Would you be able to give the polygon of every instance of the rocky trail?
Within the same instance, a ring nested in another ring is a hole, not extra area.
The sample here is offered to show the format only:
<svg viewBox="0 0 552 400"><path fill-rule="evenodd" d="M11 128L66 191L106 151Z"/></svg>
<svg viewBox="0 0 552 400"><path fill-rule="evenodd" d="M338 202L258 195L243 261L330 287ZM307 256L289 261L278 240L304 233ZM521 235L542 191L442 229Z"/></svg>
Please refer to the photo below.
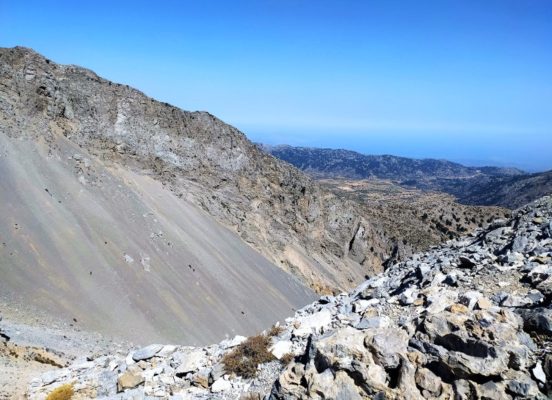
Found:
<svg viewBox="0 0 552 400"><path fill-rule="evenodd" d="M54 320L49 316L26 307L17 306L11 298L9 302L2 300L0 306L0 400L24 399L28 384L31 379L54 368L60 368L70 365L78 358L86 354L102 354L118 348L123 349L133 345L118 338L109 338L98 333L93 333L82 330L75 321Z"/></svg>
<svg viewBox="0 0 552 400"><path fill-rule="evenodd" d="M253 341L239 336L207 347L192 347L154 344L141 349L120 350L79 359L66 368L54 369L31 381L28 391L30 398L41 399L61 384L72 384L76 398L131 399L362 399L545 399L552 397L552 197L545 197L516 211L510 220L497 220L486 230L480 229L468 236L448 242L393 265L384 272L364 282L353 291L335 296L325 296L298 311L263 337L272 355L256 368L256 377L240 377L228 370L228 356ZM254 356L245 352L241 360Z"/></svg>

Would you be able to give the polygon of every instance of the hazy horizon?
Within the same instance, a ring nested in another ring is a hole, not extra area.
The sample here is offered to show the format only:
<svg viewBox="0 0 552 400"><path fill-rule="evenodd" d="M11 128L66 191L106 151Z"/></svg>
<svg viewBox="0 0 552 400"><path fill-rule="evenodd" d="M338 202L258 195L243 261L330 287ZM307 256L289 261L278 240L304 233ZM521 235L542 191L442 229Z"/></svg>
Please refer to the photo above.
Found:
<svg viewBox="0 0 552 400"><path fill-rule="evenodd" d="M85 5L59 0L54 8L47 2L1 2L0 47L27 46L58 62L81 65L110 80L128 84L157 99L188 110L204 110L241 129L254 141L265 143L344 148L368 154L391 154L409 157L446 159L466 164L512 166L531 171L552 170L552 40L552 3L543 1L528 2L520 0L447 2L423 1L414 3L394 2L319 1L315 3L282 0L278 2L168 2L154 5L143 1L97 2Z"/></svg>
<svg viewBox="0 0 552 400"><path fill-rule="evenodd" d="M428 135L408 138L401 134L363 135L363 141L355 140L356 133L328 135L320 134L313 140L312 135L302 136L291 133L287 134L280 131L273 134L267 133L256 133L256 129L241 129L252 142L275 146L286 145L297 147L308 147L350 150L367 155L388 155L418 159L431 159L452 161L469 167L484 167L489 166L517 168L529 173L548 171L552 170L552 162L549 148L527 149L535 143L523 143L523 139L518 137L513 144L509 142L493 143L491 138L487 138L484 142L476 148L466 149L459 149L459 147L471 147L470 142L456 143L452 140L445 138L437 142ZM524 152L539 153L542 157L530 163L521 161L516 159L515 152ZM432 146L427 145L427 141L432 142ZM502 152L496 149L502 147Z"/></svg>

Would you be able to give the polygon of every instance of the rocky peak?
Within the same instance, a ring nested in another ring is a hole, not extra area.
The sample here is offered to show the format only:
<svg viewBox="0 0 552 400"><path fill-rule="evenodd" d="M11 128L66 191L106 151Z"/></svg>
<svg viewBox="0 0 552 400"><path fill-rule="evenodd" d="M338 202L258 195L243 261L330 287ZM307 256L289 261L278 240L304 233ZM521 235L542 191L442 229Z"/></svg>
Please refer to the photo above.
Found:
<svg viewBox="0 0 552 400"><path fill-rule="evenodd" d="M256 378L242 378L225 371L221 358L246 339L239 337L203 348L153 345L127 353L96 356L34 379L29 390L31 398L39 398L62 383L73 383L77 393L95 394L98 398L123 399L153 397L179 399L187 398L208 399L262 398L269 399L373 399L547 399L552 395L552 197L545 197L517 211L511 219L496 220L489 228L449 242L390 266L388 270L366 281L349 293L324 297L297 312L272 333L270 350L281 362L275 361L259 365Z"/></svg>

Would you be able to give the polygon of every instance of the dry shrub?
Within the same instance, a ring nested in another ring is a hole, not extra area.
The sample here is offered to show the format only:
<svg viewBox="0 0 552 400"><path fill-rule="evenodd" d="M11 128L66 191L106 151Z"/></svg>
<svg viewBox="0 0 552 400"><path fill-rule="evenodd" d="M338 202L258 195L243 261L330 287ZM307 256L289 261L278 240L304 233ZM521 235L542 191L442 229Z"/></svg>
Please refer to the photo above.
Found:
<svg viewBox="0 0 552 400"><path fill-rule="evenodd" d="M72 384L65 384L60 386L55 389L47 396L46 400L69 400L73 397L74 393L73 387Z"/></svg>
<svg viewBox="0 0 552 400"><path fill-rule="evenodd" d="M285 366L289 364L295 359L295 355L292 353L286 353L279 360L282 365Z"/></svg>
<svg viewBox="0 0 552 400"><path fill-rule="evenodd" d="M262 335L257 335L249 338L224 356L222 360L226 373L232 373L245 378L252 378L256 376L258 365L272 361L276 358L273 355L268 349L271 344L271 341L269 337Z"/></svg>
<svg viewBox="0 0 552 400"><path fill-rule="evenodd" d="M280 335L284 330L284 328L278 325L275 325L271 327L267 334L267 336L271 337L275 337Z"/></svg>

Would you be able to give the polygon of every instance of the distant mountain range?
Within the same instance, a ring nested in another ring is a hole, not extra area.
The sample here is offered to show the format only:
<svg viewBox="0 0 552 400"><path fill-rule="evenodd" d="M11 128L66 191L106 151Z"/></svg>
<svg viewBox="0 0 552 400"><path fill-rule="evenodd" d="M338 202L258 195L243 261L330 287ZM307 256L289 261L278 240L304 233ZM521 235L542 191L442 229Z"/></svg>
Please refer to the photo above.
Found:
<svg viewBox="0 0 552 400"><path fill-rule="evenodd" d="M296 147L285 145L274 146L260 145L263 149L278 158L291 164L317 178L374 179L390 180L402 186L449 193L457 198L460 203L474 205L498 205L511 208L516 208L537 198L552 192L552 171L530 174L516 168L509 168L489 166L481 167L470 167L446 160L426 159L414 159L389 155L367 155L348 150L304 147Z"/></svg>

